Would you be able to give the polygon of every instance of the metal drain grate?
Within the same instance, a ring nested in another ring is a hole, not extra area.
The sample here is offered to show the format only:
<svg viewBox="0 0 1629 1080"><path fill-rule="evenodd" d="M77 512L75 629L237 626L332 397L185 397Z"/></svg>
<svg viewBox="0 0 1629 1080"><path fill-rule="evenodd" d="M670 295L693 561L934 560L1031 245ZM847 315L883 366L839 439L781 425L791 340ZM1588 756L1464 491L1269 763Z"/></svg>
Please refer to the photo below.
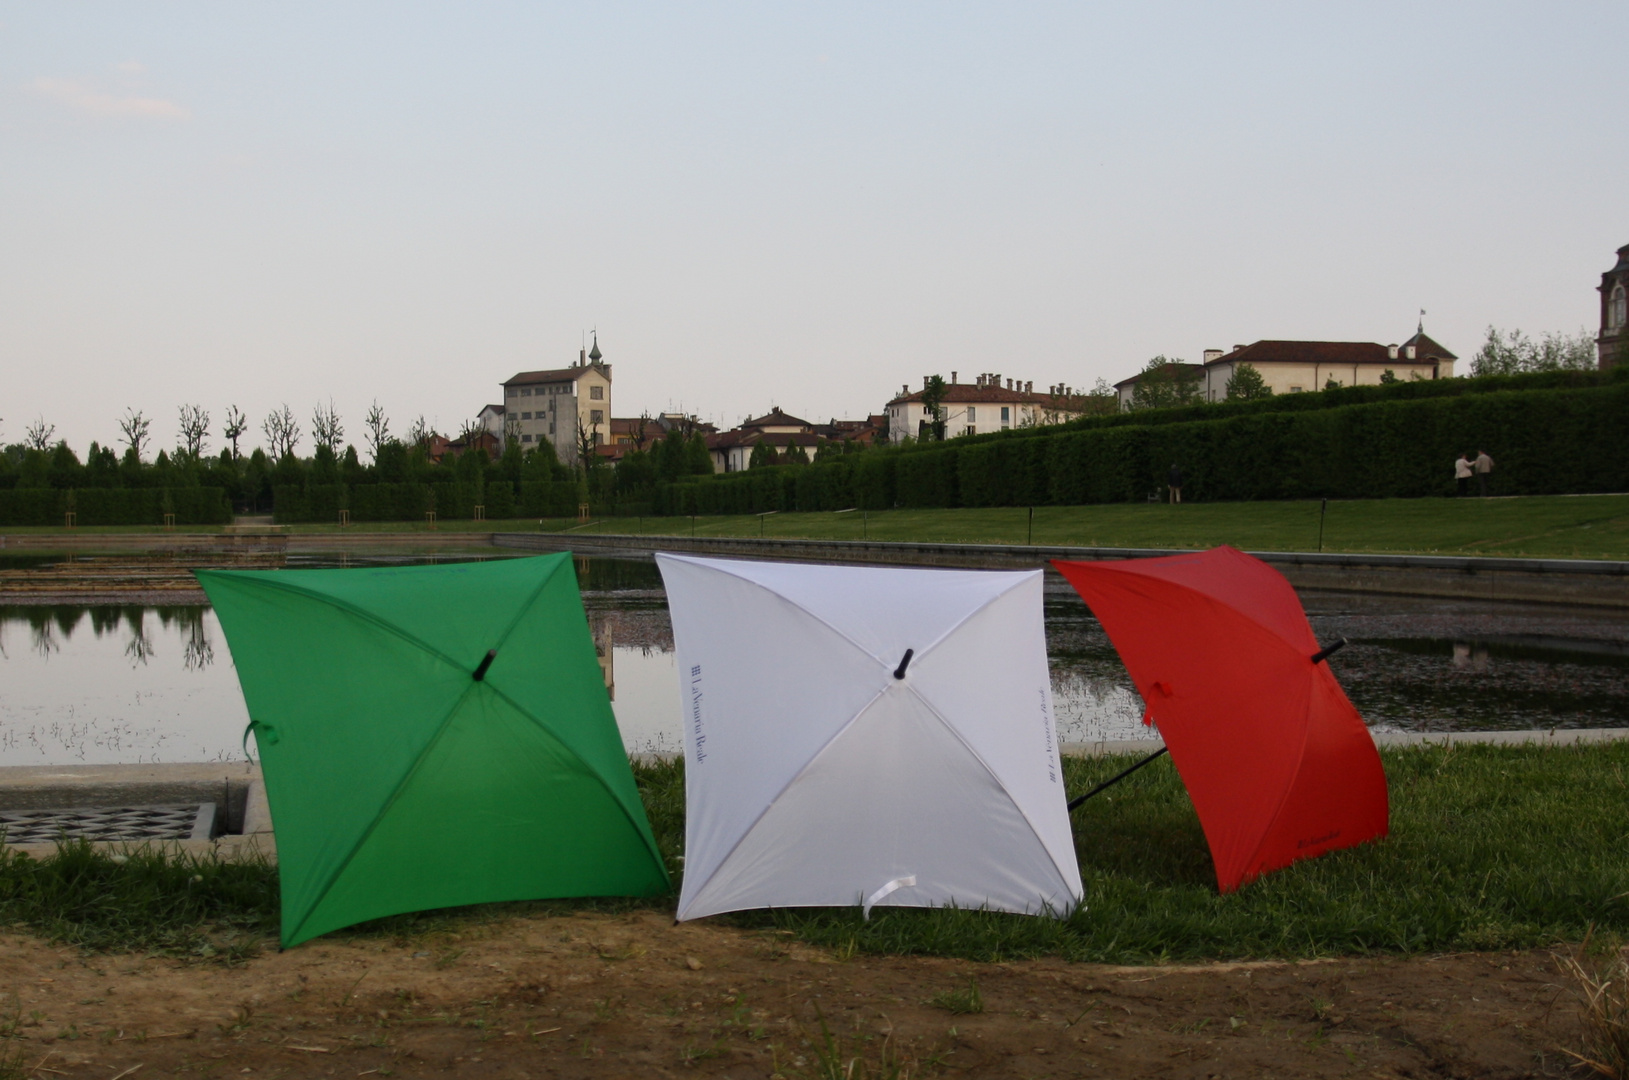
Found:
<svg viewBox="0 0 1629 1080"><path fill-rule="evenodd" d="M0 811L0 826L7 844L50 843L65 837L102 841L180 839L208 839L214 835L215 803L189 805L11 810Z"/></svg>

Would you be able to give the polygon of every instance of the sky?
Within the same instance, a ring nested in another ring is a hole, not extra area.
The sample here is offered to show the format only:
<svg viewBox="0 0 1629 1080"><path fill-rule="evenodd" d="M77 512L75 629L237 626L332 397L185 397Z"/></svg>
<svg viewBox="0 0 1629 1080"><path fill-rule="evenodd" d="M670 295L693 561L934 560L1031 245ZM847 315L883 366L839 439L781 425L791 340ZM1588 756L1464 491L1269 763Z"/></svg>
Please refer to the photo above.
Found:
<svg viewBox="0 0 1629 1080"><path fill-rule="evenodd" d="M1156 354L1197 361L1204 350L1269 338L1402 342L1417 324L1467 361L1491 326L1535 333L1598 328L1598 281L1629 237L1629 145L1622 112L1629 60L1629 3L699 3L695 4L92 2L0 3L0 443L42 418L74 447L118 441L118 419L132 408L152 418L155 449L174 445L178 407L201 404L219 425L229 404L260 420L287 402L309 432L314 405L332 403L360 447L364 412L377 401L399 434L418 416L454 433L520 371L569 366L594 331L614 375L614 415L682 409L727 427L776 405L809 420L865 416L931 372L1086 386L1129 376Z"/></svg>

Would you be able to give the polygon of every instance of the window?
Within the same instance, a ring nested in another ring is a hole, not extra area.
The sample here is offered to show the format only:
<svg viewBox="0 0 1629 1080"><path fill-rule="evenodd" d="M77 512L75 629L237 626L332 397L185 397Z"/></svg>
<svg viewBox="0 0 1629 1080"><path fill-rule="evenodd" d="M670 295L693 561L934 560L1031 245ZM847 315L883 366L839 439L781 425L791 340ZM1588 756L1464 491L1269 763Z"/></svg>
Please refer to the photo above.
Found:
<svg viewBox="0 0 1629 1080"><path fill-rule="evenodd" d="M522 412L520 416L521 420L529 420L533 417L531 412Z"/></svg>
<svg viewBox="0 0 1629 1080"><path fill-rule="evenodd" d="M603 410L596 409L590 411L590 423L594 425L603 423Z"/></svg>
<svg viewBox="0 0 1629 1080"><path fill-rule="evenodd" d="M964 433L966 435L976 435L976 426L970 425L965 428Z"/></svg>
<svg viewBox="0 0 1629 1080"><path fill-rule="evenodd" d="M1004 406L1001 409L1001 414L1000 419L1005 424L1010 422L1010 407Z"/></svg>
<svg viewBox="0 0 1629 1080"><path fill-rule="evenodd" d="M1303 392L1303 388L1300 386L1293 386L1289 387L1289 393L1299 393Z"/></svg>
<svg viewBox="0 0 1629 1080"><path fill-rule="evenodd" d="M506 396L510 398L519 397L519 392L516 388L510 387L506 389Z"/></svg>
<svg viewBox="0 0 1629 1080"><path fill-rule="evenodd" d="M1614 330L1621 330L1629 320L1629 293L1623 283L1619 282L1612 291L1608 307L1608 328Z"/></svg>
<svg viewBox="0 0 1629 1080"><path fill-rule="evenodd" d="M529 443L533 441L533 435L529 434L523 434L520 440L524 443Z"/></svg>
<svg viewBox="0 0 1629 1080"><path fill-rule="evenodd" d="M599 385L595 385L590 387L590 396L591 400L604 400L604 387Z"/></svg>
<svg viewBox="0 0 1629 1080"><path fill-rule="evenodd" d="M970 405L967 410L967 419L970 425L976 422L976 407Z"/></svg>
<svg viewBox="0 0 1629 1080"><path fill-rule="evenodd" d="M525 397L532 396L533 392L531 388L525 388L520 391L520 396Z"/></svg>

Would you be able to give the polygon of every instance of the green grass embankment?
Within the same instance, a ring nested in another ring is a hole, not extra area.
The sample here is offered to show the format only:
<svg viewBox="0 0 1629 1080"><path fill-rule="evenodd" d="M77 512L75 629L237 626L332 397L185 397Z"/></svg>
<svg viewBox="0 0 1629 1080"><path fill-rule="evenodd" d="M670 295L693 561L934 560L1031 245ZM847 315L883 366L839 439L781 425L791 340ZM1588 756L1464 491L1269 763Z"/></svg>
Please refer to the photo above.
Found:
<svg viewBox="0 0 1629 1080"><path fill-rule="evenodd" d="M693 535L924 542L1057 545L1147 548L1206 548L1222 544L1258 551L1314 551L1319 543L1320 502L1251 502L1247 503L1131 504L1035 508L1032 522L1027 508L1006 508L826 513L781 513L763 516L697 517ZM1323 525L1323 551L1615 559L1629 558L1629 495L1329 502ZM605 518L574 531L590 533L657 533L691 535L691 518ZM571 525L552 521L546 525L552 531Z"/></svg>
<svg viewBox="0 0 1629 1080"><path fill-rule="evenodd" d="M846 953L941 955L988 962L1039 956L1116 963L1510 949L1592 940L1610 946L1629 934L1629 742L1565 747L1460 745L1391 749L1383 752L1391 799L1391 834L1385 839L1294 865L1220 896L1199 821L1168 758L1154 764L1077 809L1072 818L1085 892L1085 905L1064 920L968 911L877 907L867 922L857 909L787 909L722 917L742 928L788 930L807 941ZM276 868L262 862L239 864L136 856L122 862L75 844L54 858L37 862L14 854L0 858L0 920L91 950L144 950L229 960L276 943ZM671 895L642 900L540 901L403 915L339 933L412 935L517 913L674 907ZM634 766L657 842L678 884L684 831L684 774L682 761ZM1076 795L1126 766L1132 758L1065 759L1068 792Z"/></svg>
<svg viewBox="0 0 1629 1080"><path fill-rule="evenodd" d="M1206 548L1222 544L1258 551L1317 551L1321 515L1323 519L1322 550L1332 552L1515 556L1552 558L1629 559L1629 494L1586 496L1538 496L1480 499L1410 499L1331 501L1325 513L1318 501L1058 506L1027 508L937 509L685 517L608 517L582 524L573 519L478 521L441 520L433 531L422 522L388 522L351 525L298 525L286 527L291 536L415 535L432 544L445 534L531 531L731 537L1050 545L1146 548ZM92 529L9 528L0 532L18 535L80 535L157 534L152 528L109 527ZM170 535L220 533L220 527L188 527Z"/></svg>

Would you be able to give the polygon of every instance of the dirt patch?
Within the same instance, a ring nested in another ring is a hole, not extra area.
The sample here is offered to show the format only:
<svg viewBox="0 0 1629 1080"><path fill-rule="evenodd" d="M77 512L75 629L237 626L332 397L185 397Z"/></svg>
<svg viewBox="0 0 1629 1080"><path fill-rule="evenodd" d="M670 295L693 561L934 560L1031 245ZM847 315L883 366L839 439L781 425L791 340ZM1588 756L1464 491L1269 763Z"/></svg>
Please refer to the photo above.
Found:
<svg viewBox="0 0 1629 1080"><path fill-rule="evenodd" d="M814 1076L824 1055L864 1061L859 1077L893 1061L909 1076L1512 1077L1562 1074L1559 1046L1577 1042L1577 1011L1548 952L1127 968L1045 961L987 964L928 958L849 958L801 945L783 934L670 922L658 914L519 918L406 940L381 937L318 941L233 968L125 955L90 955L23 936L0 936L0 992L18 1027L4 1046L34 1076L422 1076Z"/></svg>

